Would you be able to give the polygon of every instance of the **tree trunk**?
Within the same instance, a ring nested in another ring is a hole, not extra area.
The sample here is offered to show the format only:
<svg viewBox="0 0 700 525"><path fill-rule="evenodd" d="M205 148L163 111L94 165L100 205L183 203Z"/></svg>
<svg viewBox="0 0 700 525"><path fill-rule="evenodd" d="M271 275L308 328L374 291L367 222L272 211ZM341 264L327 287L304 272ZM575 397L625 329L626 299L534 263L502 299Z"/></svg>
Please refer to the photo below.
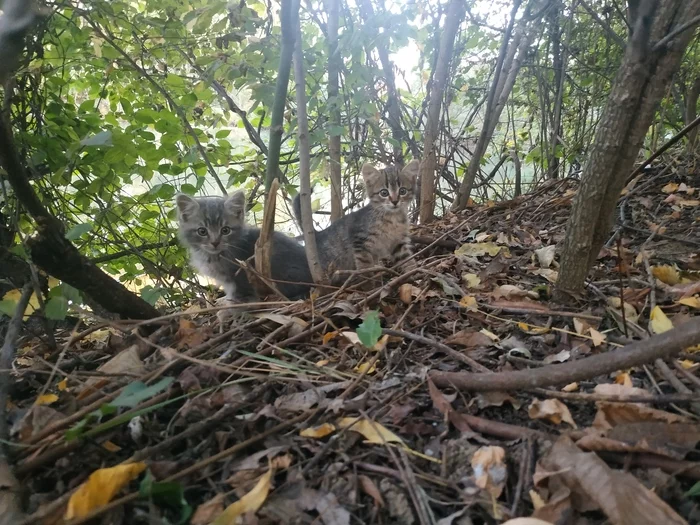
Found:
<svg viewBox="0 0 700 525"><path fill-rule="evenodd" d="M700 77L697 77L690 87L686 96L685 119L685 124L686 126L692 122L697 118L697 109L698 99L700 96ZM696 127L688 133L688 141L686 147L686 151L690 154L694 153L698 144L698 128Z"/></svg>
<svg viewBox="0 0 700 525"><path fill-rule="evenodd" d="M294 66L295 86L297 105L297 131L299 155L300 204L302 229L308 265L315 283L323 283L325 279L323 270L319 262L315 231L313 226L311 202L310 171L310 154L306 91L305 90L305 70L303 60L303 44L298 15L296 21L296 41L294 53Z"/></svg>
<svg viewBox="0 0 700 525"><path fill-rule="evenodd" d="M619 195L632 168L661 99L679 66L684 52L692 36L691 30L681 33L667 45L655 50L653 45L684 21L692 18L700 12L700 0L644 0L635 10L637 19L620 68L616 76L609 98L598 125L592 150L583 172L580 187L574 200L562 251L560 276L557 285L556 299L564 301L582 291L585 279L609 233Z"/></svg>
<svg viewBox="0 0 700 525"><path fill-rule="evenodd" d="M436 145L442 102L452 59L455 37L460 24L465 14L465 0L450 0L447 9L446 17L440 41L433 82L429 97L427 122L425 127L423 159L420 165L419 176L421 182L420 205L420 219L423 224L433 221L434 215L435 199Z"/></svg>
<svg viewBox="0 0 700 525"><path fill-rule="evenodd" d="M328 70L328 89L329 123L331 127L329 137L330 176L331 184L331 223L343 217L342 192L341 155L341 136L340 132L341 120L339 93L339 75L341 64L341 57L338 42L339 6L340 0L327 0L328 22L328 41L329 47Z"/></svg>
<svg viewBox="0 0 700 525"><path fill-rule="evenodd" d="M275 95L271 116L271 120L265 182L265 189L267 194L273 181L278 175L279 161L283 128L284 113L286 105L286 99L291 70L295 36L294 31L293 18L298 16L299 0L281 0L281 10L280 14L282 35L281 42L280 60L276 82Z"/></svg>
<svg viewBox="0 0 700 525"><path fill-rule="evenodd" d="M461 210L466 207L483 157L497 125L502 111L511 92L518 72L531 41L533 31L528 31L528 26L535 21L529 14L533 7L538 4L537 0L533 0L528 5L523 16L518 23L517 28L513 31L515 19L520 2L516 0L512 9L509 24L504 35L486 108L484 123L467 170L458 192L458 197L453 204L453 210ZM540 9L536 14L538 19L544 14L544 9Z"/></svg>
<svg viewBox="0 0 700 525"><path fill-rule="evenodd" d="M394 141L393 148L393 163L403 168L403 141L407 138L401 123L401 108L399 96L396 86L393 65L390 59L387 47L380 41L378 41L376 47L382 67L387 90L387 103L388 123L392 132L392 137ZM361 13L365 22L373 19L375 15L371 0L362 0L361 5Z"/></svg>

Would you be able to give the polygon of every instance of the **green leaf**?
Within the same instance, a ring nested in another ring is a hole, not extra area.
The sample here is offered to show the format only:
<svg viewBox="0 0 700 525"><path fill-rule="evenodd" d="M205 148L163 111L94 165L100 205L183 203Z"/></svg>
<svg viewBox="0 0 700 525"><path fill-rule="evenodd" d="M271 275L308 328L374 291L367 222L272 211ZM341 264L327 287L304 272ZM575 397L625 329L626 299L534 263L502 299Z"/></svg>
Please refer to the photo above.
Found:
<svg viewBox="0 0 700 525"><path fill-rule="evenodd" d="M112 132L107 130L108 131L103 131L89 137L87 137L80 141L80 145L86 147L91 147L112 146Z"/></svg>
<svg viewBox="0 0 700 525"><path fill-rule="evenodd" d="M178 482L159 482L155 481L149 469L139 487L139 493L141 497L151 500L160 507L168 507L179 511L179 519L176 523L180 524L185 523L192 513L192 509L187 502L184 495L184 488L182 484Z"/></svg>
<svg viewBox="0 0 700 525"><path fill-rule="evenodd" d="M173 381L173 377L167 377L162 379L154 385L148 386L142 382L138 381L132 383L127 386L118 397L107 404L112 407L122 407L133 408L141 402L146 400L165 390Z"/></svg>
<svg viewBox="0 0 700 525"><path fill-rule="evenodd" d="M69 303L67 298L62 296L57 296L49 299L45 306L45 315L48 319L55 320L65 320L68 310Z"/></svg>
<svg viewBox="0 0 700 525"><path fill-rule="evenodd" d="M363 321L357 328L356 332L362 344L368 348L373 348L381 337L382 331L378 312L373 310L366 313Z"/></svg>
<svg viewBox="0 0 700 525"><path fill-rule="evenodd" d="M164 295L165 291L164 289L157 287L149 286L145 286L141 291L141 298L150 304L155 305L158 300Z"/></svg>
<svg viewBox="0 0 700 525"><path fill-rule="evenodd" d="M684 494L684 498L696 497L700 497L700 481L698 482L697 482Z"/></svg>
<svg viewBox="0 0 700 525"><path fill-rule="evenodd" d="M230 134L231 130L229 129L218 130L215 136L217 138L224 138L228 136Z"/></svg>
<svg viewBox="0 0 700 525"><path fill-rule="evenodd" d="M67 231L65 235L66 239L73 241L92 230L92 224L86 223L82 223L84 224L79 224Z"/></svg>
<svg viewBox="0 0 700 525"><path fill-rule="evenodd" d="M0 300L0 313L7 315L9 317L13 316L17 306L17 302L10 300Z"/></svg>

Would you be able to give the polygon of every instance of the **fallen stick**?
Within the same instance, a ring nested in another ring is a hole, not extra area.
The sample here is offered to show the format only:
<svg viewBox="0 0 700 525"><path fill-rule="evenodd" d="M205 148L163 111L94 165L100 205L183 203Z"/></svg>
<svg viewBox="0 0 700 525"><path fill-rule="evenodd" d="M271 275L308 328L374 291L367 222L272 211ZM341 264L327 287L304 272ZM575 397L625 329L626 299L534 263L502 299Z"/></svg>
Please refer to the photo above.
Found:
<svg viewBox="0 0 700 525"><path fill-rule="evenodd" d="M631 344L611 352L596 355L585 359L538 368L511 372L485 373L450 372L430 371L430 377L437 386L473 391L510 391L564 385L578 381L587 380L600 375L645 364L652 363L657 359L671 357L686 348L700 343L700 318L696 318L678 327L648 339Z"/></svg>

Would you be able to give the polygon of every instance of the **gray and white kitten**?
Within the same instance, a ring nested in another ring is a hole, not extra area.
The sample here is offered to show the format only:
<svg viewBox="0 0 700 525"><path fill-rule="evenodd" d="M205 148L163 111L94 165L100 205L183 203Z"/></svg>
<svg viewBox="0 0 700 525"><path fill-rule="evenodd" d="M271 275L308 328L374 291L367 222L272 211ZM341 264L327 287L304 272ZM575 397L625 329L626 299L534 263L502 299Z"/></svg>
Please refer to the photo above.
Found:
<svg viewBox="0 0 700 525"><path fill-rule="evenodd" d="M397 262L411 255L409 229L408 208L413 199L419 164L418 160L413 160L399 172L395 165L380 170L368 163L364 164L361 171L369 200L367 205L341 218L325 229L315 233L320 262L327 276L332 276L335 271L361 269L375 266L386 260ZM298 194L293 203L297 220L301 223L300 197Z"/></svg>
<svg viewBox="0 0 700 525"><path fill-rule="evenodd" d="M191 197L182 193L176 196L180 239L188 249L192 266L200 273L213 278L221 284L228 299L237 302L251 302L257 300L257 295L247 278L245 271L235 260L245 261L254 256L255 245L261 230L245 224L245 195L242 190L227 197ZM309 270L304 247L281 232L274 232L272 239L271 268L271 277L280 292L287 298L296 299L308 296L313 280Z"/></svg>

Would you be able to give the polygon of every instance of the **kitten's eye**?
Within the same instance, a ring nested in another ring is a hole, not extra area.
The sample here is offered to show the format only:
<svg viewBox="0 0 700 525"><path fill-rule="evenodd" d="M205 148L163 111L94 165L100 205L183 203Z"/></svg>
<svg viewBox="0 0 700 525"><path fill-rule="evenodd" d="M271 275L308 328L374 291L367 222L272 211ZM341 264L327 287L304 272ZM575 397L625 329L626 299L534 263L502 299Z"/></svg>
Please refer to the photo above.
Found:
<svg viewBox="0 0 700 525"><path fill-rule="evenodd" d="M386 198L389 196L389 191L386 189L382 189L379 193L381 197Z"/></svg>
<svg viewBox="0 0 700 525"><path fill-rule="evenodd" d="M221 228L221 234L225 236L230 234L231 232L231 228L226 226L225 226Z"/></svg>
<svg viewBox="0 0 700 525"><path fill-rule="evenodd" d="M207 229L203 227L201 227L197 229L197 233L198 235L203 237L207 236Z"/></svg>
<svg viewBox="0 0 700 525"><path fill-rule="evenodd" d="M408 192L406 188L402 187L401 187L399 191L399 195L401 196L405 196Z"/></svg>

